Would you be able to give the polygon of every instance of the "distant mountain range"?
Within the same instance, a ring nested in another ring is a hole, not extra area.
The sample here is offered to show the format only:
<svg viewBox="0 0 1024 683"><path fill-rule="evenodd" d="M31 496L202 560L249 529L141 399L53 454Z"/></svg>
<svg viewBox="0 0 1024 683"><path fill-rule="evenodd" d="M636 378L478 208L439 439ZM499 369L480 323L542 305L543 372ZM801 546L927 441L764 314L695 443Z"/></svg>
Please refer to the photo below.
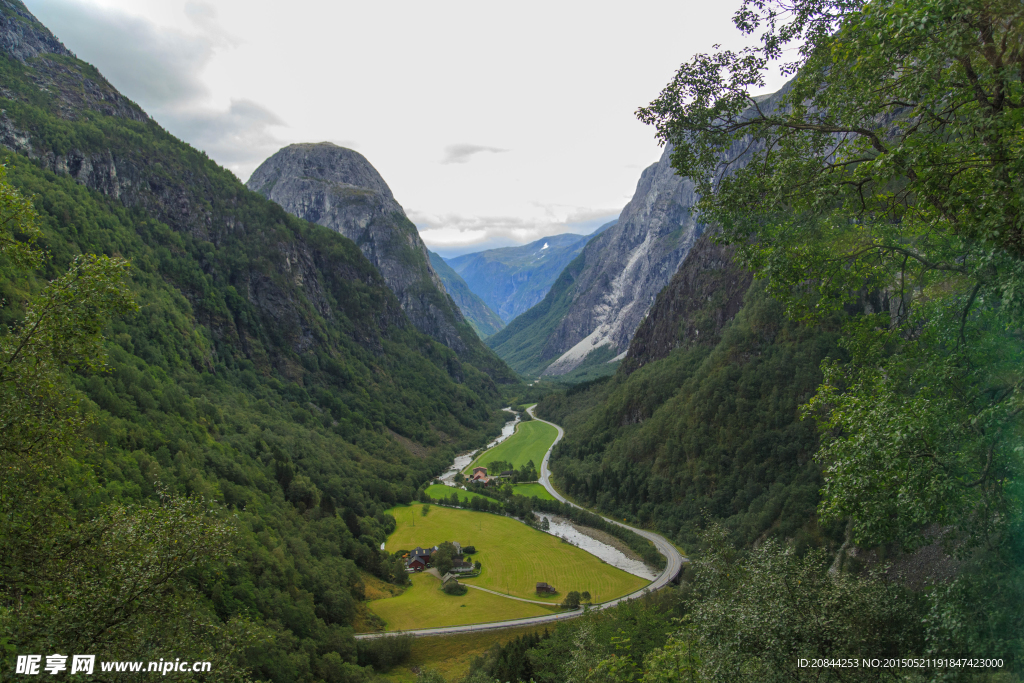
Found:
<svg viewBox="0 0 1024 683"><path fill-rule="evenodd" d="M448 293L477 333L481 338L485 338L501 330L505 324L499 316L478 296L474 293L460 275L438 254L428 251L431 265L443 283Z"/></svg>
<svg viewBox="0 0 1024 683"><path fill-rule="evenodd" d="M543 238L523 246L492 249L463 255L445 260L483 302L499 315L506 324L528 310L542 300L567 264L577 256L590 239L614 225L613 221L604 225L591 235L563 234Z"/></svg>
<svg viewBox="0 0 1024 683"><path fill-rule="evenodd" d="M542 301L486 341L515 371L528 376L568 374L579 367L614 360L625 354L634 333L658 294L680 267L702 229L690 210L696 199L692 182L677 175L670 164L671 147L667 147L659 161L643 171L632 200L623 210L616 224L587 242L559 276Z"/></svg>

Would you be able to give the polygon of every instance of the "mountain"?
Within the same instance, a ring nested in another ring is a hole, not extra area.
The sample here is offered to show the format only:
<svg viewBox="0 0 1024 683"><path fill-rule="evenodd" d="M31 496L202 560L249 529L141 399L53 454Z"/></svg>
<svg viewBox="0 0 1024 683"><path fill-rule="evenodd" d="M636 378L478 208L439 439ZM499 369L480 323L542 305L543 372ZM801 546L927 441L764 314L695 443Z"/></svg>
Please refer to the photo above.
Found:
<svg viewBox="0 0 1024 683"><path fill-rule="evenodd" d="M33 199L41 234L37 244L51 256L37 272L0 262L0 337L16 333L27 302L82 254L119 255L132 263L131 292L139 305L139 313L109 321L103 328L107 366L49 374L41 391L64 391L53 384L68 383L68 400L85 427L65 458L75 514L39 529L33 548L51 548L51 532L67 534L112 510L160 510L165 496L199 496L230 529L230 548L217 565L168 582L169 609L198 600L183 629L232 628L224 625L248 621L222 640L175 641L177 629L153 622L116 644L105 627L89 632L102 651L124 659L153 659L160 651L184 657L201 645L261 633L245 657L255 679L283 681L366 680L351 636L353 624L372 627L362 605L365 584L374 576L385 580L405 580L392 557L378 549L395 522L384 511L414 498L420 485L449 465L453 453L485 444L504 422L497 385L503 365L476 340L463 355L418 329L378 269L349 237L295 217L247 188L233 174L165 131L94 68L79 60L16 0L0 0L0 155L8 182ZM74 614L86 620L106 609L106 602L89 603L89 590L108 583L115 571L102 564L107 536L77 536L77 542L97 543L96 574L76 589L72 603L56 602L31 581L13 601L7 573L0 578L5 625L24 611L38 628L43 604L55 620ZM476 337L467 324L442 314L460 340ZM172 547L146 548L153 563L178 553ZM25 631L13 642L34 652L50 645L26 641ZM54 560L44 552L27 557L32 568ZM31 511L33 521L50 513L45 505ZM17 560L5 554L1 574Z"/></svg>
<svg viewBox="0 0 1024 683"><path fill-rule="evenodd" d="M541 400L537 415L564 425L567 434L552 454L551 468L564 492L583 504L594 505L607 513L658 529L686 548L697 547L699 531L709 517L721 521L744 546L764 538L795 539L798 548L841 540L842 528L820 529L814 519L822 480L820 468L811 457L819 444L813 420L801 420L798 406L815 391L822 378L820 363L825 357L842 357L836 329L809 326L787 320L781 305L770 298L732 258L733 249L715 243L706 234L697 239L677 273L657 297L629 345L625 358L614 375Z"/></svg>
<svg viewBox="0 0 1024 683"><path fill-rule="evenodd" d="M488 345L518 372L528 376L566 374L586 362L610 360L624 354L635 331L659 292L676 272L703 229L689 210L696 199L692 182L677 175L670 164L671 147L667 147L659 161L643 171L632 199L623 210L617 223L588 242L577 257L569 263L541 302L513 321L503 330L487 340Z"/></svg>
<svg viewBox="0 0 1024 683"><path fill-rule="evenodd" d="M469 287L459 274L453 270L440 255L428 251L431 265L443 283L446 290L467 320L482 339L492 335L504 327L504 323L499 316L480 299Z"/></svg>
<svg viewBox="0 0 1024 683"><path fill-rule="evenodd" d="M280 205L291 214L340 233L354 241L379 272L416 328L452 349L464 359L471 359L483 366L499 381L512 381L512 376L481 342L447 293L441 280L431 265L425 246L384 180L367 159L357 152L329 143L289 145L268 158L253 173L245 186Z"/></svg>
<svg viewBox="0 0 1024 683"><path fill-rule="evenodd" d="M583 249L589 237L575 234L562 234L544 238L520 247L506 247L463 255L447 260L448 264L464 279L471 290L475 293L507 323L541 301L566 265Z"/></svg>

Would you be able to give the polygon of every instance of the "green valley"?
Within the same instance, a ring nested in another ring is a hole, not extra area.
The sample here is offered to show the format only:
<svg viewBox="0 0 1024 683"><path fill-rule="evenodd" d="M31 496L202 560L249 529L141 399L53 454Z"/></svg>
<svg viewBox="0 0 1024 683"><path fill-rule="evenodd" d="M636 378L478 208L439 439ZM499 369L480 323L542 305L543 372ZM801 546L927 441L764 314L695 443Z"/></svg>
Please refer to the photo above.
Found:
<svg viewBox="0 0 1024 683"><path fill-rule="evenodd" d="M485 466L490 462L499 461L510 463L514 469L518 469L532 461L538 469L544 455L554 442L558 432L554 427L538 421L519 422L513 435L493 448L486 451L475 459L464 471L471 472L474 467Z"/></svg>
<svg viewBox="0 0 1024 683"><path fill-rule="evenodd" d="M477 552L471 557L482 564L481 576L468 579L464 582L517 597L558 604L569 591L589 591L595 602L603 602L638 590L649 582L602 562L594 556L553 536L531 528L511 518L488 513L431 506L427 515L422 515L423 505L416 504L390 509L390 513L398 523L387 540L386 549L390 552L437 545L445 541L457 541L464 546L474 546ZM537 582L545 582L556 587L559 592L555 597L538 597L534 589Z"/></svg>

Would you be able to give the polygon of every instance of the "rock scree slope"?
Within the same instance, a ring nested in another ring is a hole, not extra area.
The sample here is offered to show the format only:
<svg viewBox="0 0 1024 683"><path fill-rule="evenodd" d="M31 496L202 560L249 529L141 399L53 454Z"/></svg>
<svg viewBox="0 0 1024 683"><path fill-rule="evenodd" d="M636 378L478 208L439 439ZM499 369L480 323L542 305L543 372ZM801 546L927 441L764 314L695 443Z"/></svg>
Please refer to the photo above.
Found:
<svg viewBox="0 0 1024 683"><path fill-rule="evenodd" d="M526 375L563 375L575 369L592 353L599 350L612 357L625 352L635 331L659 292L679 268L702 229L690 210L696 200L693 182L677 175L670 164L671 147L667 147L660 160L642 172L634 197L623 210L617 223L588 242L580 254L565 269L542 301L488 340L488 344L517 371Z"/></svg>

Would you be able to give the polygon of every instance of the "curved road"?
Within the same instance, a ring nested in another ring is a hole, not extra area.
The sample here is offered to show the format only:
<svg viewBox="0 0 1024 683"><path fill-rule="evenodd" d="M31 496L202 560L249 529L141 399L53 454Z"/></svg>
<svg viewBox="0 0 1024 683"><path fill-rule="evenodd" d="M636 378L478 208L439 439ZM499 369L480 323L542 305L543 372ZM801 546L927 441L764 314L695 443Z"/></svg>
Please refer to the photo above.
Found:
<svg viewBox="0 0 1024 683"><path fill-rule="evenodd" d="M483 631L542 624L578 617L583 614L583 608L576 610L542 616L488 623L415 630L356 634L355 639L367 639L395 635L410 635L419 637ZM650 584L644 588L631 594L607 602L592 606L591 609L606 609L622 602L640 597L649 592L663 588L676 578L686 560L671 543L659 535L635 528L606 517L601 517L609 522L630 530L650 540L666 559L666 566L662 573ZM556 428L558 433L556 438L545 454L542 461L539 480L548 492L558 500L576 507L581 507L565 499L550 483L549 457L554 447L564 436L564 431L559 425L536 418L532 405L527 411L533 419L543 422Z"/></svg>

